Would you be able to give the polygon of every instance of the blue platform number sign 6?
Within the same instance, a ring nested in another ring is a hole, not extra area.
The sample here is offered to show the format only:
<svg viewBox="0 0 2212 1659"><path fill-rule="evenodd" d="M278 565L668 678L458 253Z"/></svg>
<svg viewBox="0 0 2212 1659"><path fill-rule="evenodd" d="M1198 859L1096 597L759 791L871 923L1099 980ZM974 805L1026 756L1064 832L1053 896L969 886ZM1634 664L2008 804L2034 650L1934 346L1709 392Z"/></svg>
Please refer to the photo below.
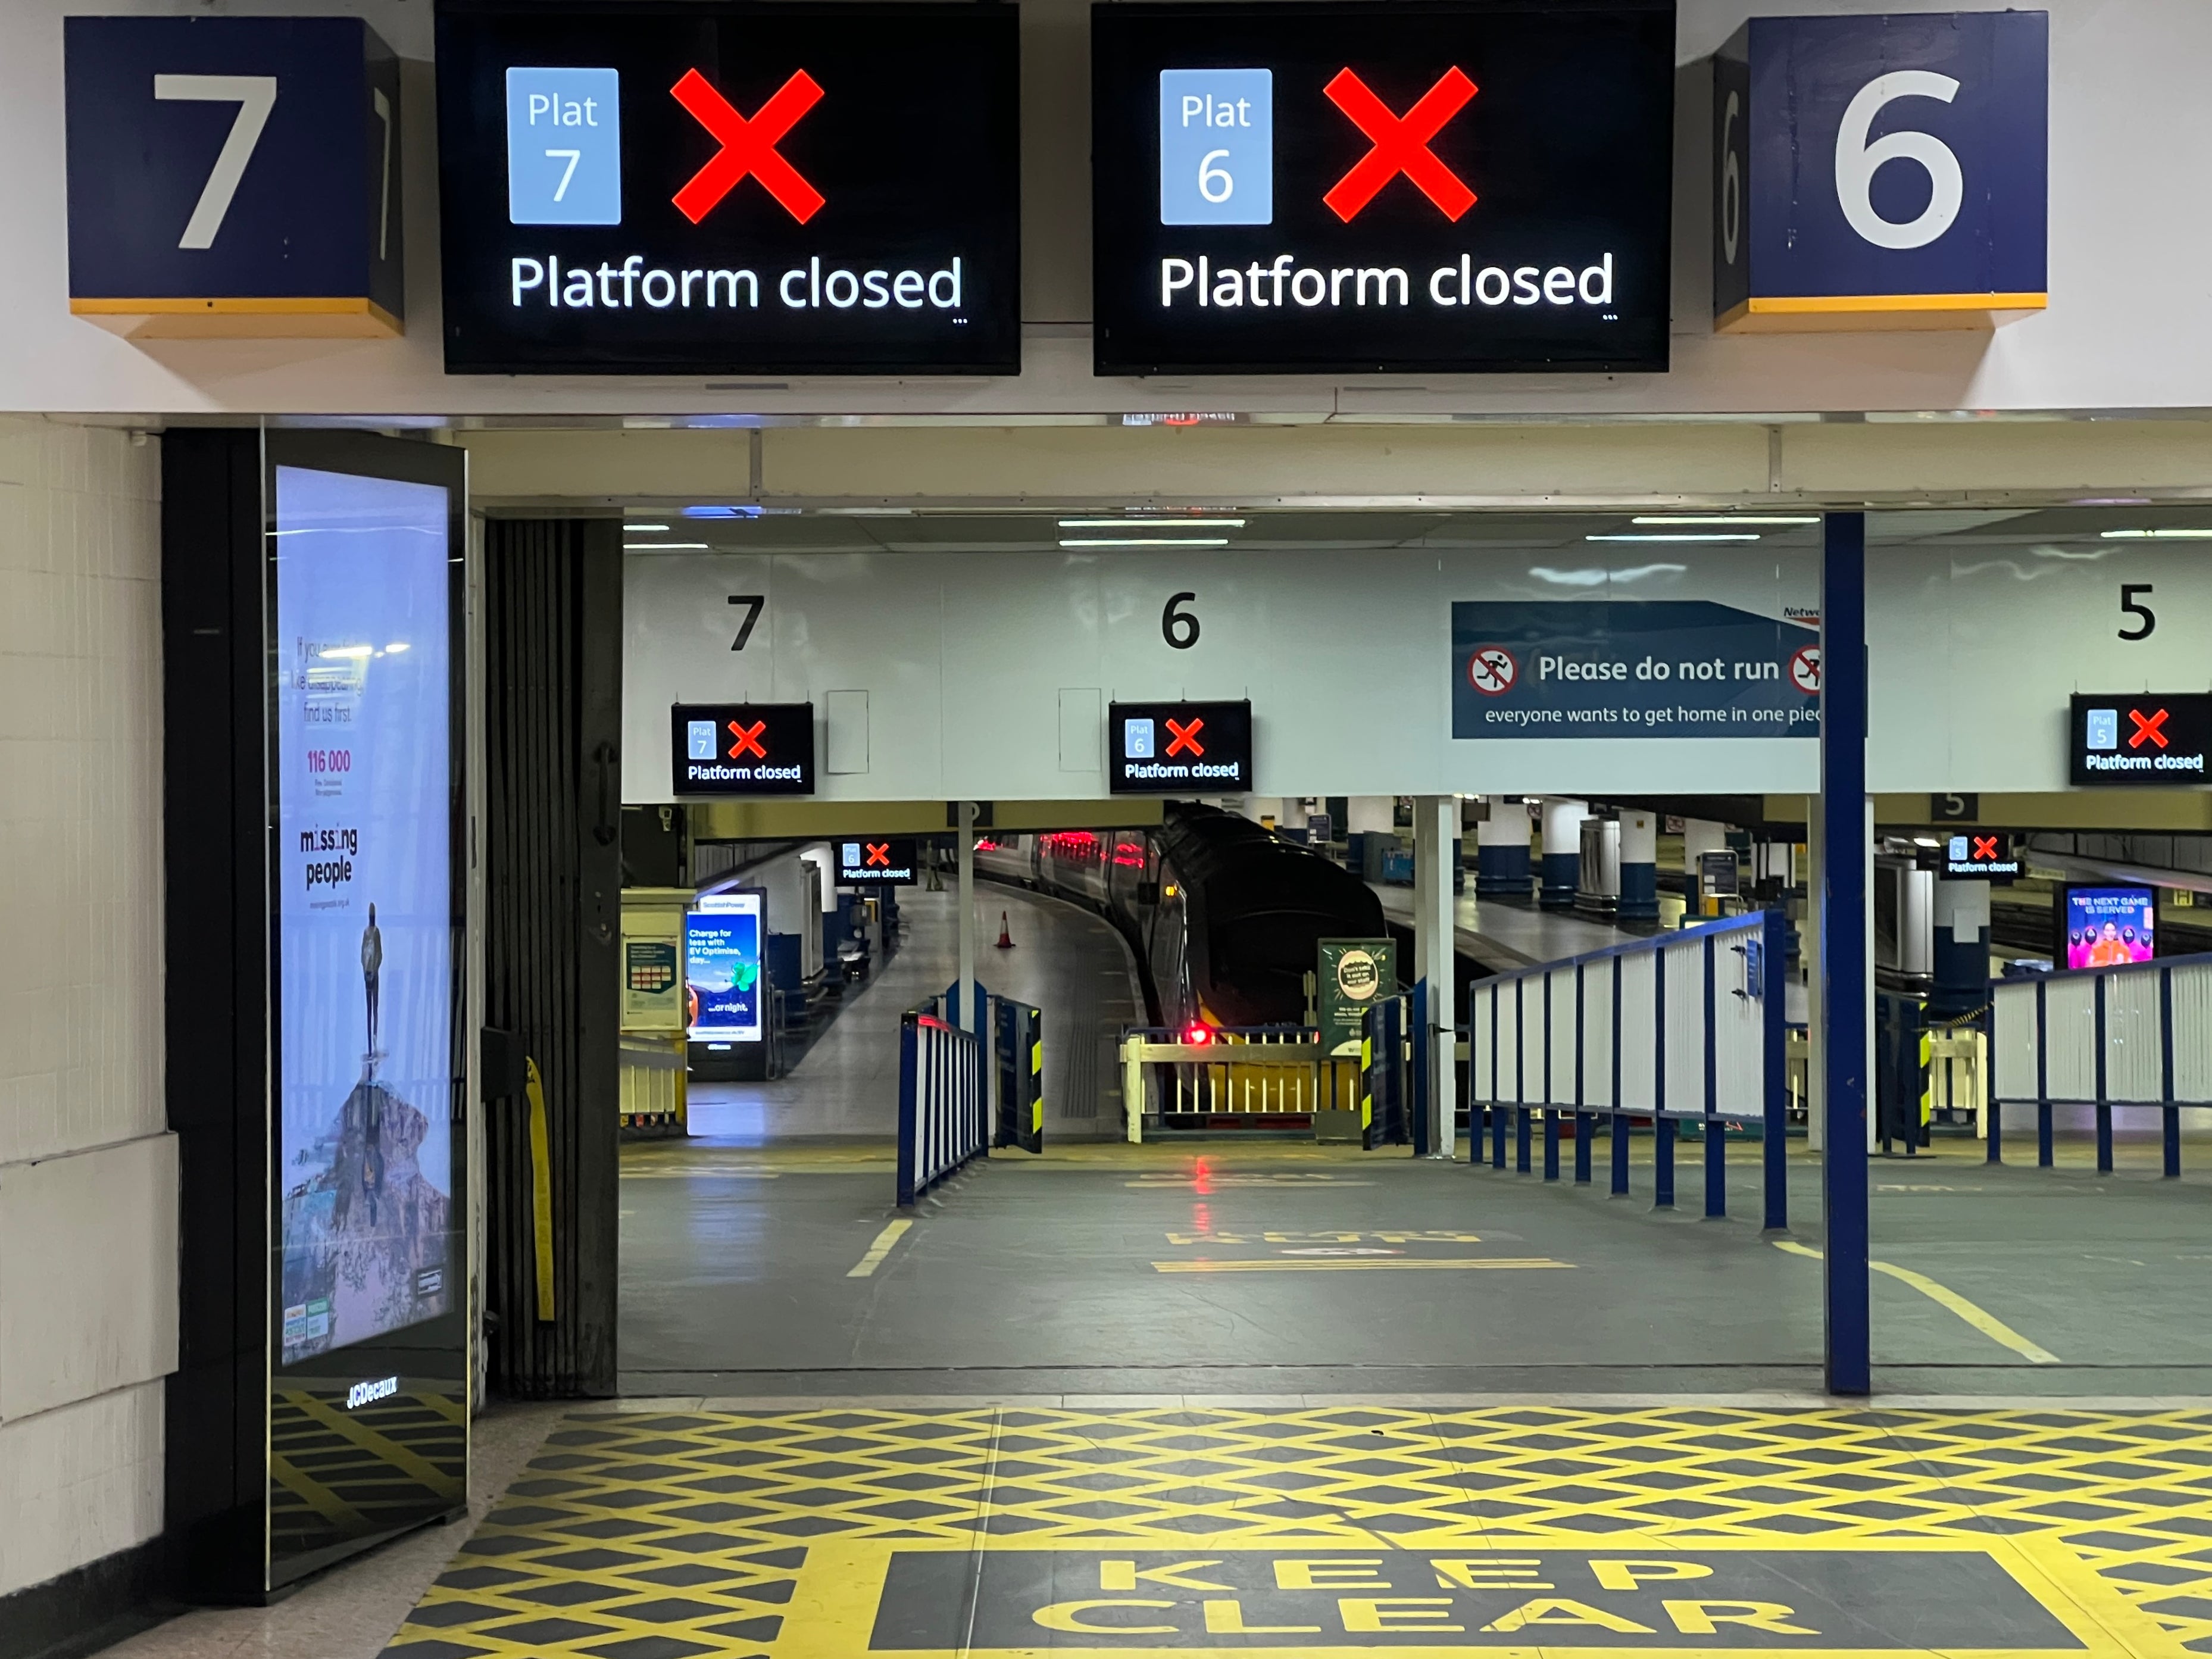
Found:
<svg viewBox="0 0 2212 1659"><path fill-rule="evenodd" d="M1273 222L1272 71L1265 69L1164 70L1159 76L1160 222L1164 225L1265 225Z"/></svg>
<svg viewBox="0 0 2212 1659"><path fill-rule="evenodd" d="M1729 327L1748 318L1891 312L2037 309L2047 301L2048 16L2042 12L2008 11L1899 15L1752 18L1714 57L1713 232L1716 314Z"/></svg>

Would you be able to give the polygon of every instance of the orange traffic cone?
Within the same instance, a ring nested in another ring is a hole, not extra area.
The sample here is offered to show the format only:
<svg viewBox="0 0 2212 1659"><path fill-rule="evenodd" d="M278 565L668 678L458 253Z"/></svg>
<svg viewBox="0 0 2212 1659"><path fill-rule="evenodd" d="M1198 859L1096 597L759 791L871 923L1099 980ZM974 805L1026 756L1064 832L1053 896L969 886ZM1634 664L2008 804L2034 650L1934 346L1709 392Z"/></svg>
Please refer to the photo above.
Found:
<svg viewBox="0 0 2212 1659"><path fill-rule="evenodd" d="M1000 934L996 943L996 947L1001 949L1014 948L1015 943L1011 938L1006 912L1002 910Z"/></svg>

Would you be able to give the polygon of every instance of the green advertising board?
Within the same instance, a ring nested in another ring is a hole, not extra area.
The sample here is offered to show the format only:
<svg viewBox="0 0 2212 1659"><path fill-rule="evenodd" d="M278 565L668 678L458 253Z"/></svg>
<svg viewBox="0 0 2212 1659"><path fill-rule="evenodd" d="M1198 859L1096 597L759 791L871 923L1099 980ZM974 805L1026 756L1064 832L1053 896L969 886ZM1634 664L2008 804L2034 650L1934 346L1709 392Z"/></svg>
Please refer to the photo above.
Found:
<svg viewBox="0 0 2212 1659"><path fill-rule="evenodd" d="M1319 942L1316 975L1316 1000L1321 1045L1327 1054L1356 1055L1359 1050L1366 1010L1379 1000L1398 994L1395 940L1386 939L1325 939Z"/></svg>

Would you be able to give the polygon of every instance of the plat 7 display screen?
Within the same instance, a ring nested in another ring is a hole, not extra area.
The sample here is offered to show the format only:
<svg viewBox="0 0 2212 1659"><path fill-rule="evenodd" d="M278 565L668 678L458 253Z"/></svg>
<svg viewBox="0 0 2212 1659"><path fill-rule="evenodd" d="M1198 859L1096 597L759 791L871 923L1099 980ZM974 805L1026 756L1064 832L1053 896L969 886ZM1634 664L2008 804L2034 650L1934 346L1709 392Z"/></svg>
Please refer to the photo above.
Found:
<svg viewBox="0 0 2212 1659"><path fill-rule="evenodd" d="M1457 0L1457 3L1267 3L1098 5L1092 9L1095 368L1099 374L1665 370L1668 356L1674 0Z"/></svg>
<svg viewBox="0 0 2212 1659"><path fill-rule="evenodd" d="M450 373L1013 373L1018 368L1018 150L1017 21L1012 7L937 4L521 3L521 0L441 0L438 49L445 359Z"/></svg>

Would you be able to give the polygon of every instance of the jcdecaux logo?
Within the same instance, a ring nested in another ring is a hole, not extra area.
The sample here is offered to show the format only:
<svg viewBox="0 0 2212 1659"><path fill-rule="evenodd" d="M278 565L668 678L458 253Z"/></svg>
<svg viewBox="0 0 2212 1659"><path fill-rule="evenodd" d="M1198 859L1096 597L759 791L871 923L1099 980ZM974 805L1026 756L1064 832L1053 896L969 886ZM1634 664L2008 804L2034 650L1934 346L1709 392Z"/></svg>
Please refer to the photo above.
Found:
<svg viewBox="0 0 2212 1659"><path fill-rule="evenodd" d="M511 66L506 72L508 219L515 226L611 227L624 222L620 74L613 68ZM671 198L671 204L691 226L702 225L749 179L796 224L807 225L826 204L826 198L777 147L826 94L807 70L799 67L748 117L696 68L687 70L668 93L721 147ZM643 254L624 252L594 263L548 252L510 258L510 305L596 310L757 310L763 302L763 274L750 268L656 267ZM957 256L939 270L829 268L815 255L768 278L766 290L788 309L961 311L965 276Z"/></svg>

